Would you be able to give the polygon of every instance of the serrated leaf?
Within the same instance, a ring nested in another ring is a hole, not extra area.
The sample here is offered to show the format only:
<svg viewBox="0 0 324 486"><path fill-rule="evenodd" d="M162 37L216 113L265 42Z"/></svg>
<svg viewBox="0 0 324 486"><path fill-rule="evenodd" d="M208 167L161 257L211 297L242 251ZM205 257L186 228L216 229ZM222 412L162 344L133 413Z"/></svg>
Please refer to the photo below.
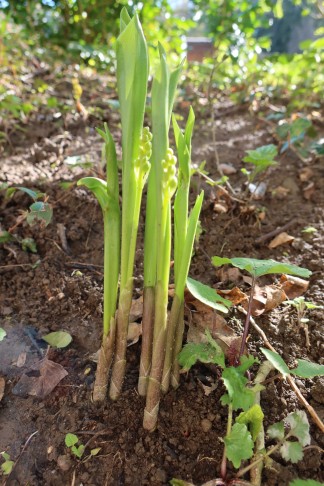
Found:
<svg viewBox="0 0 324 486"><path fill-rule="evenodd" d="M246 387L248 381L244 374L246 371L246 366L241 366L239 367L231 367L225 368L222 374L222 378L224 382L226 388L228 392L228 396L232 405L234 410L242 409L245 411L252 407L254 403L255 395L256 392L262 390L264 387L260 385L256 385L250 388ZM228 404L228 400L225 394L221 399L223 404Z"/></svg>
<svg viewBox="0 0 324 486"><path fill-rule="evenodd" d="M283 422L277 422L269 427L267 430L267 434L269 438L273 439L277 439L279 441L283 440L285 435L284 425Z"/></svg>
<svg viewBox="0 0 324 486"><path fill-rule="evenodd" d="M7 334L5 330L4 329L0 327L0 342L4 339Z"/></svg>
<svg viewBox="0 0 324 486"><path fill-rule="evenodd" d="M272 162L275 156L276 157L278 153L277 147L273 144L269 144L258 148L254 150L247 150L248 155L243 158L243 162L248 162L257 165L263 162Z"/></svg>
<svg viewBox="0 0 324 486"><path fill-rule="evenodd" d="M52 332L42 337L42 339L52 346L58 348L62 348L66 347L70 344L72 340L72 336L68 333L64 331L58 331L56 332Z"/></svg>
<svg viewBox="0 0 324 486"><path fill-rule="evenodd" d="M77 444L78 440L79 440L77 436L75 434L69 433L65 435L65 444L67 447L71 447Z"/></svg>
<svg viewBox="0 0 324 486"><path fill-rule="evenodd" d="M282 374L285 379L287 375L289 375L291 371L290 370L284 361L279 354L272 351L268 349L264 348L261 347L260 349L262 352L275 368Z"/></svg>
<svg viewBox="0 0 324 486"><path fill-rule="evenodd" d="M268 274L283 274L294 275L306 278L310 276L312 272L307 269L290 264L282 263L270 259L268 260L262 260L250 258L223 258L216 256L212 258L212 263L216 266L221 266L226 264L230 264L242 270L245 270L253 276L258 277Z"/></svg>
<svg viewBox="0 0 324 486"><path fill-rule="evenodd" d="M225 313L228 313L228 308L232 305L231 301L223 298L217 294L216 290L189 277L187 279L187 287L191 294L200 301L208 306Z"/></svg>
<svg viewBox="0 0 324 486"><path fill-rule="evenodd" d="M53 211L51 206L47 203L39 201L32 204L29 209L30 211L27 216L27 224L32 225L39 221L45 225L45 227L49 224L51 220L53 215Z"/></svg>
<svg viewBox="0 0 324 486"><path fill-rule="evenodd" d="M307 361L308 360L297 359L298 365L297 367L289 371L293 374L299 377L306 378L312 378L318 376L324 376L324 365L322 365L315 363Z"/></svg>
<svg viewBox="0 0 324 486"><path fill-rule="evenodd" d="M202 363L210 363L217 364L224 368L225 366L225 361L224 354L220 347L218 350L213 344L213 346L209 343L187 343L183 348L178 357L179 364L181 365L184 371L188 371L198 360Z"/></svg>
<svg viewBox="0 0 324 486"><path fill-rule="evenodd" d="M283 445L281 446L280 451L281 455L284 460L289 461L293 463L296 463L300 461L303 457L303 450L301 445L299 442L295 442L285 441Z"/></svg>
<svg viewBox="0 0 324 486"><path fill-rule="evenodd" d="M264 415L261 408L259 404L254 404L251 408L246 411L241 413L236 419L236 422L247 425L249 429L252 436L253 441L255 441L261 429L263 421Z"/></svg>
<svg viewBox="0 0 324 486"><path fill-rule="evenodd" d="M304 446L309 445L311 440L309 432L309 424L308 419L306 413L302 410L298 410L298 411L291 413L287 416L285 420L290 427L290 435L296 437L303 447Z"/></svg>
<svg viewBox="0 0 324 486"><path fill-rule="evenodd" d="M223 439L226 446L226 456L233 464L235 468L239 468L242 460L248 459L252 457L254 444L251 435L248 430L245 424L236 423L232 428L230 434Z"/></svg>

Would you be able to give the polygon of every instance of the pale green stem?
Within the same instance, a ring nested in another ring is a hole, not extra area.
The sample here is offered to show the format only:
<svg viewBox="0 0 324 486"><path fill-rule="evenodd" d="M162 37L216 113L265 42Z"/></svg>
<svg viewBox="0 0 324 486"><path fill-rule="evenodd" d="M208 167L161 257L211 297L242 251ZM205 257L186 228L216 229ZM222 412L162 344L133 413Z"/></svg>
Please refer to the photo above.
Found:
<svg viewBox="0 0 324 486"><path fill-rule="evenodd" d="M221 470L221 476L224 481L226 479L227 471L227 462L226 449L226 445L224 445L223 458L222 457ZM226 438L230 435L232 427L233 412L233 408L231 402L228 407L228 418L227 425Z"/></svg>

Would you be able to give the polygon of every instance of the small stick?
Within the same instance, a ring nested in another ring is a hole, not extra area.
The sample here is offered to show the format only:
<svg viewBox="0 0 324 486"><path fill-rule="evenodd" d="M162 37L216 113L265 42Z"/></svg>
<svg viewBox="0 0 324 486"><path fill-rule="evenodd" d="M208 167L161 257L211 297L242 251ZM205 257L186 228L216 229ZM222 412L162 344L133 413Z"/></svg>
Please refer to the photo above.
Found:
<svg viewBox="0 0 324 486"><path fill-rule="evenodd" d="M256 239L255 244L258 245L262 244L263 243L269 239L277 235L286 230L290 227L297 223L297 219L295 217L294 219L288 222L288 223L281 227L277 228L274 230Z"/></svg>
<svg viewBox="0 0 324 486"><path fill-rule="evenodd" d="M312 418L315 423L323 433L324 431L324 425L320 418L312 406L306 400L297 386L292 376L288 375L286 378L291 387L295 393L300 402L306 409ZM255 320L254 320L251 315L250 320L251 324L260 335L263 339L266 346L272 351L276 353L277 352L270 343L267 338L263 330L256 324ZM239 305L238 309L246 315L246 311Z"/></svg>

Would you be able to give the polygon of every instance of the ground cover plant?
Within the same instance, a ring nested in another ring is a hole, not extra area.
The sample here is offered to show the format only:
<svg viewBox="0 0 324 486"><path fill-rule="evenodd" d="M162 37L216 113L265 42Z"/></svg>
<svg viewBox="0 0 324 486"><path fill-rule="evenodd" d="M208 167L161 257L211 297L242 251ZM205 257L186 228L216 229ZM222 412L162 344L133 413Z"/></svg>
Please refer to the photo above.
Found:
<svg viewBox="0 0 324 486"><path fill-rule="evenodd" d="M256 54L260 37L254 37L254 27L281 15L279 1L274 15L262 11L261 2L222 5L225 23L213 23L212 15L220 13L204 7L204 18L220 28L216 59L193 65L174 57L168 32L173 19L155 36L155 25L165 17L154 18L154 1L138 12L145 38L136 17L123 12L118 43L101 46L102 38L114 38L120 25L117 16L109 18L110 34L99 31L105 22L93 23L99 3L78 2L61 10L61 2L46 3L39 11L33 1L26 17L24 1L10 9L23 28L2 17L0 47L2 83L0 98L1 163L0 225L11 237L0 244L0 482L7 484L92 485L249 484L309 486L321 484L323 380L322 343L322 216L321 141L323 125L319 85L319 44L316 38L299 54ZM31 203L49 204L51 222L35 217L31 227L27 219ZM56 44L55 24L61 33L70 18L61 46L71 44L66 51ZM136 65L146 83L132 82ZM49 23L39 33L44 12ZM175 31L172 35L181 45L181 32ZM282 3L284 18L291 2ZM117 1L116 12L123 8Z"/></svg>

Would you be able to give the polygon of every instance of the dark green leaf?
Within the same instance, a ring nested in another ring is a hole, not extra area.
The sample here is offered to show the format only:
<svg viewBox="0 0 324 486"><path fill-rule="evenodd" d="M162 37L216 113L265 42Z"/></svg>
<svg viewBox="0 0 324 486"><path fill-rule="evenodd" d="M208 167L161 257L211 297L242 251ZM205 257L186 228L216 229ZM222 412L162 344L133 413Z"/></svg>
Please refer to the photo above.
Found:
<svg viewBox="0 0 324 486"><path fill-rule="evenodd" d="M277 370L285 377L291 372L286 364L279 354L272 351L268 349L260 347L261 351Z"/></svg>
<svg viewBox="0 0 324 486"><path fill-rule="evenodd" d="M187 371L198 361L202 363L212 363L217 364L224 368L225 366L225 361L224 354L220 347L217 348L209 343L187 343L183 348L181 352L179 353L178 360L184 371Z"/></svg>
<svg viewBox="0 0 324 486"><path fill-rule="evenodd" d="M226 447L226 456L233 464L235 468L239 468L242 460L248 459L252 457L254 444L251 435L248 430L245 424L236 423L232 428L230 434L223 439Z"/></svg>
<svg viewBox="0 0 324 486"><path fill-rule="evenodd" d="M218 295L215 289L203 284L189 277L187 279L187 287L191 294L200 301L208 306L220 311L226 313L228 312L228 308L232 305L231 301L225 299Z"/></svg>

